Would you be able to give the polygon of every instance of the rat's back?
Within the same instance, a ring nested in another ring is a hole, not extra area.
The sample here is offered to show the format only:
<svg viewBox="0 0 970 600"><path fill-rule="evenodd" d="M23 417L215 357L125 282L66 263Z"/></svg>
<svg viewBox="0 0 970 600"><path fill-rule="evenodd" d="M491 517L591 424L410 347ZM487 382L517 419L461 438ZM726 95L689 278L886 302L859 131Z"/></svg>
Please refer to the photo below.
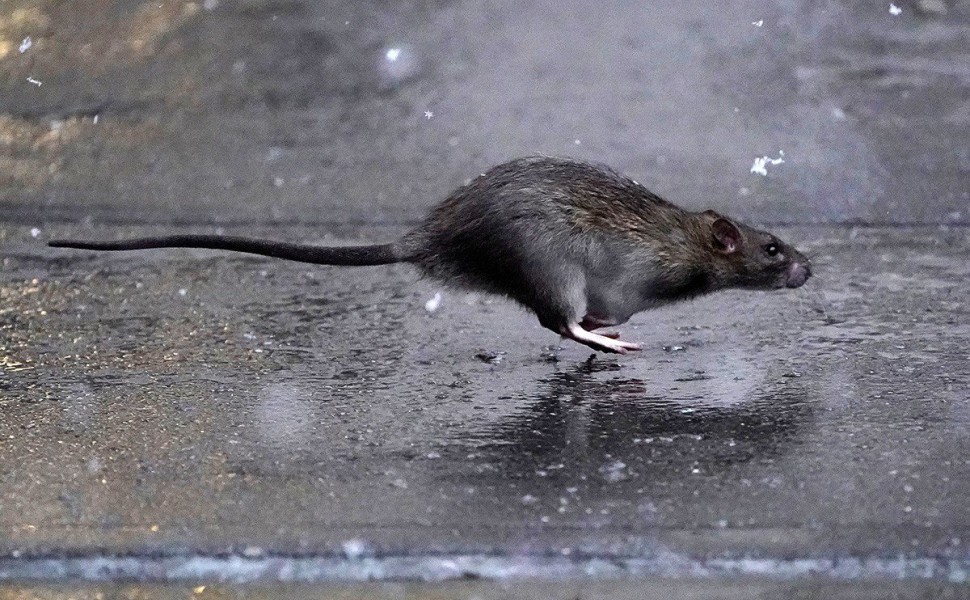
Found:
<svg viewBox="0 0 970 600"><path fill-rule="evenodd" d="M533 271L555 263L575 263L585 265L615 251L615 245L649 245L661 235L675 228L686 213L627 177L605 166L570 159L543 157L525 157L498 165L457 190L431 212L423 224L403 240L406 252L428 275L460 285L517 296L519 287L533 284Z"/></svg>

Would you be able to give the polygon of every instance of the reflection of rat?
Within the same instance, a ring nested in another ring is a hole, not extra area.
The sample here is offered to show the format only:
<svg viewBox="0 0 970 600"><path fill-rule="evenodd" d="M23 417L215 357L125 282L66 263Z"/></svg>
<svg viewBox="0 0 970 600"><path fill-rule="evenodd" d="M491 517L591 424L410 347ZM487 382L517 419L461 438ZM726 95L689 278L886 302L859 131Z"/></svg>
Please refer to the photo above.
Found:
<svg viewBox="0 0 970 600"><path fill-rule="evenodd" d="M812 274L807 257L774 236L723 217L712 211L687 212L655 195L636 182L605 167L564 159L531 156L499 165L459 189L433 210L421 225L393 244L352 247L323 247L224 236L186 235L105 242L51 241L50 246L98 250L127 250L169 247L187 247L232 250L316 264L359 266L404 262L415 263L425 274L459 286L506 295L534 311L544 327L599 351L623 353L641 346L617 339L618 334L594 334L593 329L625 323L636 312L724 288L771 289L801 287Z"/></svg>

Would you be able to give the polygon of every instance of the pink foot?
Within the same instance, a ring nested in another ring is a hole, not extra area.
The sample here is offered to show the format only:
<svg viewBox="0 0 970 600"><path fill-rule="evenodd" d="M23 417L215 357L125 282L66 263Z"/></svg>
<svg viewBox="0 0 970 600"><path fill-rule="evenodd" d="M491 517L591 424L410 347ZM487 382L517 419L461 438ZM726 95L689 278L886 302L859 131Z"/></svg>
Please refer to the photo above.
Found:
<svg viewBox="0 0 970 600"><path fill-rule="evenodd" d="M643 348L638 344L618 340L619 333L603 335L588 331L582 327L577 322L566 327L562 334L566 337L599 351L612 353L625 354L629 351L638 351Z"/></svg>

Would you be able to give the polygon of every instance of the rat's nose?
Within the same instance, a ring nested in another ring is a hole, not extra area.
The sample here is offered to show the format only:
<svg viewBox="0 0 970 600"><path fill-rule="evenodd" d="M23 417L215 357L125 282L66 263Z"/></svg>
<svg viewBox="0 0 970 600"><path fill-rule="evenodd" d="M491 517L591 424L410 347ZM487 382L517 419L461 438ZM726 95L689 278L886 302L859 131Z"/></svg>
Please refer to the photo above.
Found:
<svg viewBox="0 0 970 600"><path fill-rule="evenodd" d="M794 262L789 268L786 277L786 287L791 288L796 288L802 286L812 274L809 265L806 263Z"/></svg>

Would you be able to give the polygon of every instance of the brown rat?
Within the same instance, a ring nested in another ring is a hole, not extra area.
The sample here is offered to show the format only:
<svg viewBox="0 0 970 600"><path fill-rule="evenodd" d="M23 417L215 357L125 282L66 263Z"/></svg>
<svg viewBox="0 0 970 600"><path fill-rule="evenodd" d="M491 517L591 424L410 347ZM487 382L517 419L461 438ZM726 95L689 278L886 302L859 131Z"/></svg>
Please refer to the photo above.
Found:
<svg viewBox="0 0 970 600"><path fill-rule="evenodd" d="M226 236L188 235L103 242L59 240L49 242L50 246L97 250L127 250L170 247L185 247L232 250L316 264L360 266L405 262L414 263L427 275L461 287L506 295L534 311L544 327L599 351L623 353L641 346L617 339L617 334L595 334L594 329L621 324L637 312L725 288L772 289L801 287L811 275L809 259L776 237L710 211L688 212L659 197L636 182L604 166L562 158L528 157L500 164L459 189L431 211L422 224L393 244L350 247L323 247Z"/></svg>

